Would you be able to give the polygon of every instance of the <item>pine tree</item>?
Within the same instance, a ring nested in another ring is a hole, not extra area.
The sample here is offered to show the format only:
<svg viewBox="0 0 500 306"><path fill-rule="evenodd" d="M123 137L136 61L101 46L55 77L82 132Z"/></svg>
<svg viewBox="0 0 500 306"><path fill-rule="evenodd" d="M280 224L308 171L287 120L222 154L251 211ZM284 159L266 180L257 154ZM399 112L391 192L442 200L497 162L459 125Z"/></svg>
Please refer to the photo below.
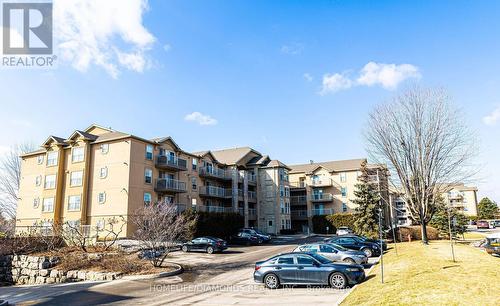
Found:
<svg viewBox="0 0 500 306"><path fill-rule="evenodd" d="M361 174L358 179L361 183L356 184L354 193L355 199L351 201L356 204L357 204L354 228L357 234L373 238L377 238L378 226L379 203L380 199L378 190L376 189L376 185L370 184L368 180L368 172L366 166L366 162L363 162L361 166Z"/></svg>
<svg viewBox="0 0 500 306"><path fill-rule="evenodd" d="M478 207L478 215L479 219L493 219L498 212L499 209L496 203L490 200L489 198L485 197L479 202Z"/></svg>

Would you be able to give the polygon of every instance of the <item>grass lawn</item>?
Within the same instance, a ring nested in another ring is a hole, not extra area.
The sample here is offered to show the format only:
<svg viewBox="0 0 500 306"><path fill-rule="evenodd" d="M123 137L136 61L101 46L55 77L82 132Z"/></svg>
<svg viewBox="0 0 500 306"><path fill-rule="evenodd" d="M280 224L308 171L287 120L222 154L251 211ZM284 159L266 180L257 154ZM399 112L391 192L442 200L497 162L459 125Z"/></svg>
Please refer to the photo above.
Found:
<svg viewBox="0 0 500 306"><path fill-rule="evenodd" d="M380 280L380 264L374 267L371 273L371 277L353 290L341 305L356 305L360 304L369 305L500 305L500 258L494 257L471 246L455 244L456 263L451 260L451 252L449 242L445 241L435 241L426 246L417 241L409 243L398 243L398 254L397 256L393 245L388 246L392 248L384 255L384 285Z"/></svg>
<svg viewBox="0 0 500 306"><path fill-rule="evenodd" d="M465 232L464 234L464 238L467 240L480 240L485 238L487 236L481 233L473 232Z"/></svg>

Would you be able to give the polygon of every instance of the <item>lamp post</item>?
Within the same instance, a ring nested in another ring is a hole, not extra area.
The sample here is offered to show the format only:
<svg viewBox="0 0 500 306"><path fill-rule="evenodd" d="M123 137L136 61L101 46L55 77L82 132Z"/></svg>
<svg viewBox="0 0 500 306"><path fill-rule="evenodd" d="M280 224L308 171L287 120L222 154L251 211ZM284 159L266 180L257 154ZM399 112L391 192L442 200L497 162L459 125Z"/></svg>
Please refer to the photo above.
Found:
<svg viewBox="0 0 500 306"><path fill-rule="evenodd" d="M449 233L451 249L452 254L452 258L453 262L456 262L455 257L453 241L451 225L451 219L450 206L448 205L447 209L448 217Z"/></svg>

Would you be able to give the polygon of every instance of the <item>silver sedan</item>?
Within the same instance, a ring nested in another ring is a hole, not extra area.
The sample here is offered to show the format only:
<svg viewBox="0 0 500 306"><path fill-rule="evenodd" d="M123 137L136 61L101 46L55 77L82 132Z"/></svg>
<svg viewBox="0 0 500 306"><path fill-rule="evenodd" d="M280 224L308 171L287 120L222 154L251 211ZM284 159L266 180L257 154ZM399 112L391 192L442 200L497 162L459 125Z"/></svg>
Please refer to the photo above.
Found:
<svg viewBox="0 0 500 306"><path fill-rule="evenodd" d="M317 243L315 244L311 244L301 245L296 248L293 252L301 252L316 253L329 259L333 261L339 262L343 262L355 264L365 264L368 262L368 258L366 256L362 251L350 250L343 247L339 245L328 243Z"/></svg>

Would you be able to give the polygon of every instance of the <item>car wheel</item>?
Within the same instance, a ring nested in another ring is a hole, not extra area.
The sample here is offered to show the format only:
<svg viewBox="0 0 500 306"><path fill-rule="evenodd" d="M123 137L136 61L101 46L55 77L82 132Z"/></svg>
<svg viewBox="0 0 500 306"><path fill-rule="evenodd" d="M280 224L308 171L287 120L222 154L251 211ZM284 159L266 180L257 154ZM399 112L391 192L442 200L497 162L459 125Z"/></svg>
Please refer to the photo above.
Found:
<svg viewBox="0 0 500 306"><path fill-rule="evenodd" d="M332 288L339 289L344 289L347 285L347 280L345 276L342 273L338 272L334 272L330 277L330 285Z"/></svg>
<svg viewBox="0 0 500 306"><path fill-rule="evenodd" d="M248 240L246 243L246 246L250 246L251 244L250 240L249 242Z"/></svg>
<svg viewBox="0 0 500 306"><path fill-rule="evenodd" d="M188 250L187 246L182 246L182 251L184 252L188 252Z"/></svg>
<svg viewBox="0 0 500 306"><path fill-rule="evenodd" d="M263 242L262 238L261 240L260 238L258 241L258 244L262 244Z"/></svg>
<svg viewBox="0 0 500 306"><path fill-rule="evenodd" d="M209 254L213 254L214 250L213 247L209 246L208 248L207 246L206 252Z"/></svg>
<svg viewBox="0 0 500 306"><path fill-rule="evenodd" d="M351 258L345 258L343 261L350 264L355 264L355 260L354 260Z"/></svg>
<svg viewBox="0 0 500 306"><path fill-rule="evenodd" d="M367 248L366 248L362 250L365 254L367 257L372 257L373 253L371 249Z"/></svg>
<svg viewBox="0 0 500 306"><path fill-rule="evenodd" d="M265 286L270 289L277 289L279 286L279 278L274 274L269 274L265 276L264 281Z"/></svg>

